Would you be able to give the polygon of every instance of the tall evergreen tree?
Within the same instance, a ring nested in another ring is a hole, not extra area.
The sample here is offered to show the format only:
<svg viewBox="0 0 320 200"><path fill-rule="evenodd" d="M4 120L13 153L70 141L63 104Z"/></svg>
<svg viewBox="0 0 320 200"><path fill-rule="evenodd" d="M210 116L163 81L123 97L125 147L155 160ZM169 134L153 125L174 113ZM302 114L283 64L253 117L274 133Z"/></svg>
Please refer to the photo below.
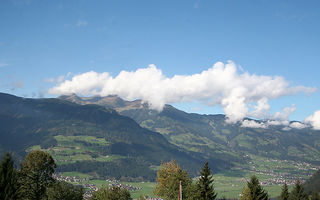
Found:
<svg viewBox="0 0 320 200"><path fill-rule="evenodd" d="M285 183L282 188L281 195L280 196L280 200L288 200L289 198L289 196L288 185Z"/></svg>
<svg viewBox="0 0 320 200"><path fill-rule="evenodd" d="M21 176L20 180L21 182L20 193L24 200L40 200L46 197L46 191L47 187L54 183L54 179L52 177L53 172L54 174L54 169L56 165L53 159L50 155L51 154L38 150L28 153L25 159L21 165Z"/></svg>
<svg viewBox="0 0 320 200"><path fill-rule="evenodd" d="M302 185L298 179L297 182L296 182L294 187L291 193L290 194L290 200L308 200L308 196L304 191L304 189Z"/></svg>
<svg viewBox="0 0 320 200"><path fill-rule="evenodd" d="M18 191L18 184L17 180L18 178L18 174L15 168L14 167L14 162L11 157L9 153L6 153L3 158L0 164L0 199L3 200L13 200L17 199Z"/></svg>
<svg viewBox="0 0 320 200"><path fill-rule="evenodd" d="M253 200L268 200L269 198L267 193L262 187L259 182L258 178L256 176L252 176L249 182L247 182L247 186L250 190L251 198Z"/></svg>
<svg viewBox="0 0 320 200"><path fill-rule="evenodd" d="M211 171L208 165L208 162L206 162L200 173L200 176L199 181L197 184L199 194L199 198L197 199L204 200L215 200L217 196L217 194L214 190L213 183L213 177L211 173Z"/></svg>

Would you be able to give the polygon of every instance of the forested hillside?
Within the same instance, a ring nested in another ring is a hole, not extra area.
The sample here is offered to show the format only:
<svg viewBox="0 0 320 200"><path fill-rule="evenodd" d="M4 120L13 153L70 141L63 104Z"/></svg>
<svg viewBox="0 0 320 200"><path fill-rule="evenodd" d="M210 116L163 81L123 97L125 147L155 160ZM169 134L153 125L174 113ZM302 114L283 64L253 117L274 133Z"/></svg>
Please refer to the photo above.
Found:
<svg viewBox="0 0 320 200"><path fill-rule="evenodd" d="M186 152L167 141L161 134L142 128L133 120L127 117L120 115L114 110L105 108L97 105L86 105L84 106L58 99L31 99L23 98L1 93L0 98L0 144L1 151L12 151L17 159L24 157L27 152L33 149L41 149L46 151L53 155L58 165L60 171L76 171L94 174L97 177L112 177L119 178L123 177L153 180L155 176L155 168L160 165L161 161L176 160L193 174L197 172L203 160L198 154ZM225 167L223 162L217 160L213 161L217 167Z"/></svg>
<svg viewBox="0 0 320 200"><path fill-rule="evenodd" d="M203 115L192 113L187 113L177 109L167 104L161 112L149 109L148 105L138 100L134 101L126 101L116 96L98 97L79 97L74 94L69 96L62 96L59 98L80 104L96 104L117 110L120 114L131 117L142 126L150 130L158 132L164 136L173 144L177 145L186 150L197 152L203 154L208 158L218 158L235 162L240 162L249 155L282 160L288 160L308 162L316 164L320 164L320 131L316 131L310 128L301 128L303 129L292 128L288 129L283 125L271 125L266 128L253 128L243 127L241 123L231 124L225 123L225 115ZM253 121L259 123L264 122L262 121L247 119L249 121Z"/></svg>

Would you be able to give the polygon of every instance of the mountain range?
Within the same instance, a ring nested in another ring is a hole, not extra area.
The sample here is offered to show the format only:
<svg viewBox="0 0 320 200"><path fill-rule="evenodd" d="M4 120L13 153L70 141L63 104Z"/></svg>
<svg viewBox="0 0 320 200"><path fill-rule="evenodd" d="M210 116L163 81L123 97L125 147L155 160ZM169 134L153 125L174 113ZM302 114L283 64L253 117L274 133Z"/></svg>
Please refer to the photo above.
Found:
<svg viewBox="0 0 320 200"><path fill-rule="evenodd" d="M178 146L186 150L200 153L207 158L218 158L230 162L241 162L247 153L268 158L281 159L296 160L320 164L320 131L316 131L309 127L288 129L284 124L273 125L263 128L257 128L243 127L241 123L231 124L226 122L225 115L202 115L194 113L187 113L177 109L170 105L166 105L161 112L149 108L148 104L139 100L133 101L126 101L116 96L98 97L100 96L88 97L81 97L74 95L62 96L58 98L83 105L92 104L100 105L108 108L115 109L119 114L132 118L143 127L153 131L158 132L165 136L169 142ZM261 120L245 119L259 124L266 122ZM297 123L296 121L289 122L289 124Z"/></svg>
<svg viewBox="0 0 320 200"><path fill-rule="evenodd" d="M67 95L56 98L48 98L34 99L18 97L0 92L0 154L9 151L13 153L19 163L26 153L34 149L41 149L50 153L58 164L58 171L76 171L90 174L97 178L109 177L130 180L154 180L161 161L167 161L174 159L194 177L205 161L209 161L210 165L214 172L224 171L239 166L249 166L254 156L264 159L288 160L309 163L316 165L320 165L320 132L307 127L300 129L285 129L285 125L275 125L264 128L253 128L243 127L240 123L232 124L227 123L224 115L203 115L181 111L167 104L161 112L149 108L148 104L139 100L133 101L126 101L116 96L98 97L80 97L76 95ZM263 122L258 120L246 119L259 123Z"/></svg>

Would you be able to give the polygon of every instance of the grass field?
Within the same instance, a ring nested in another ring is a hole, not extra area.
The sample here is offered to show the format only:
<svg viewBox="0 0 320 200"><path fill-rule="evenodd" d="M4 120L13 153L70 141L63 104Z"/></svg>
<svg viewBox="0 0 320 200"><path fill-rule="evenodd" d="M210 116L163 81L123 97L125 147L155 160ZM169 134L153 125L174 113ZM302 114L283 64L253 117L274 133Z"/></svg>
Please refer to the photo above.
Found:
<svg viewBox="0 0 320 200"><path fill-rule="evenodd" d="M102 162L109 162L121 158L121 156L115 155L102 155L99 151L99 146L106 146L110 144L103 138L98 138L91 136L66 136L58 135L54 137L57 141L57 145L55 147L46 149L41 149L40 145L36 145L29 148L27 151L36 150L42 150L48 152L54 158L55 162L59 165L74 163L78 161L86 161L90 160Z"/></svg>
<svg viewBox="0 0 320 200"><path fill-rule="evenodd" d="M289 161L285 160L265 159L267 158L251 155L246 155L252 160L248 163L243 165L237 165L230 170L222 171L218 173L214 173L214 185L219 197L234 198L238 198L244 187L252 175L256 175L259 179L263 186L268 192L271 197L276 197L280 195L282 183L275 183L276 178L287 182L291 180L291 184L298 179L304 180L312 175L318 166L314 166L308 163ZM39 149L49 152L55 160L56 163L61 165L78 161L89 160L104 162L111 162L122 157L115 155L102 155L99 151L99 146L110 145L104 138L98 138L91 136L66 136L58 135L54 137L57 141L57 145L53 148L43 149L38 145L33 146L26 151L29 151ZM131 192L134 199L141 195L145 195L155 197L153 193L156 183L148 182L119 182L123 184L128 184L142 189ZM104 185L107 186L110 182L103 180L92 180L92 175L76 172L65 172L61 175L71 177L75 176L84 179L90 178L84 183L94 184L99 187ZM150 166L150 168L156 171L159 170L159 166ZM241 135L237 138L240 142L244 140L244 136ZM291 151L294 152L297 150L292 148ZM241 144L245 146L249 144L245 143ZM177 137L176 140L181 139Z"/></svg>

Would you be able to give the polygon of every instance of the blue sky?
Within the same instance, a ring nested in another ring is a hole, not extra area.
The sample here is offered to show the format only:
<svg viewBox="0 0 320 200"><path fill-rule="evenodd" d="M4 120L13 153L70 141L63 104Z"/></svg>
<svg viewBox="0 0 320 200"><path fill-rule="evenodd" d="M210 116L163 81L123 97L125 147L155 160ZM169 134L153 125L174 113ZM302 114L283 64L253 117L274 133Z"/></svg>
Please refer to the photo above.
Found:
<svg viewBox="0 0 320 200"><path fill-rule="evenodd" d="M107 72L114 78L122 71L135 71L153 64L168 78L178 75L190 76L207 70L218 62L227 63L229 59L237 66L239 74L247 72L251 75L283 77L291 87L300 86L311 88L320 88L319 76L320 72L319 60L320 52L320 1L263 0L249 1L228 0L158 1L153 0L121 1L87 1L81 0L67 1L1 0L0 5L0 91L26 97L55 97L59 94L48 94L49 89L60 84L58 77L70 80L77 75L92 71L99 73ZM308 96L299 90L293 94L281 95L276 98L269 98L270 109L269 113L281 112L282 108L295 106L295 111L290 114L289 120L302 120L320 109L320 95L318 90ZM168 101L179 108L189 112L210 113L223 113L225 108L219 103L215 106L208 106L197 99L186 101Z"/></svg>

